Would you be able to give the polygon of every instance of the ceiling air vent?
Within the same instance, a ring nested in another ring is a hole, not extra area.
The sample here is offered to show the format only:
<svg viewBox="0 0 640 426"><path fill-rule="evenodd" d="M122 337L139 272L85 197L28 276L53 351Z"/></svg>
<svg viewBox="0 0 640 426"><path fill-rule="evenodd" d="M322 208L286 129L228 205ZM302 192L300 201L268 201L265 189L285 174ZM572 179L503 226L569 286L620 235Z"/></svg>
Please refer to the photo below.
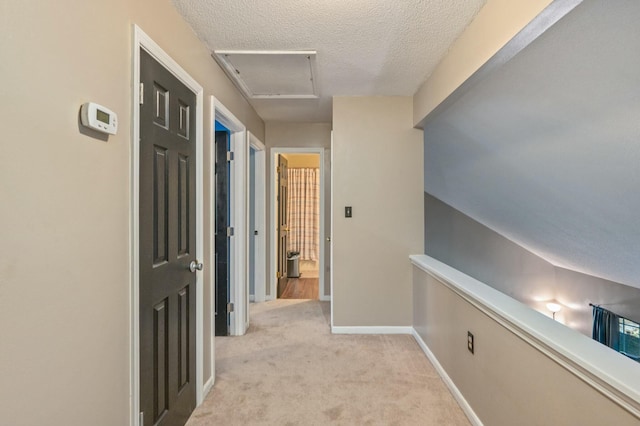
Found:
<svg viewBox="0 0 640 426"><path fill-rule="evenodd" d="M213 55L214 59L219 63L231 79L244 93L247 98L254 99L305 99L318 97L317 86L315 80L315 51L250 51L216 50Z"/></svg>

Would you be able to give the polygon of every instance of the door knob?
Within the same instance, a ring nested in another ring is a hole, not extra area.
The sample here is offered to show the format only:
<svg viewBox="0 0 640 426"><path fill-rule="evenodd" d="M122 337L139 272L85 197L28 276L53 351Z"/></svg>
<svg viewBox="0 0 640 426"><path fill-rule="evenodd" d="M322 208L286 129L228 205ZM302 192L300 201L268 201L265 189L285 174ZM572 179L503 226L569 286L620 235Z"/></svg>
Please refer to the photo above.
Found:
<svg viewBox="0 0 640 426"><path fill-rule="evenodd" d="M189 268L190 272L194 272L197 270L202 271L203 269L203 263L200 262L196 260L190 262Z"/></svg>

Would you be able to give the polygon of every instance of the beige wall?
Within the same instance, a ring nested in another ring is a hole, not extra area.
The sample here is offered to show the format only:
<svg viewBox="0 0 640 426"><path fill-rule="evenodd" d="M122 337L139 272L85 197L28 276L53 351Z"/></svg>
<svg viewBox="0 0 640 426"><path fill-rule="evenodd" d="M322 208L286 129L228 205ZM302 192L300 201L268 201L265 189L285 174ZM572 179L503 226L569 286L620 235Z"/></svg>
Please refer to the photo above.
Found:
<svg viewBox="0 0 640 426"><path fill-rule="evenodd" d="M414 266L414 327L482 422L487 425L602 425L637 425L639 420L572 373L532 346L465 300L441 282ZM467 330L474 334L475 353L471 354L466 348Z"/></svg>
<svg viewBox="0 0 640 426"><path fill-rule="evenodd" d="M0 76L3 81L1 111L3 127L0 182L0 321L0 423L10 425L127 425L129 421L130 301L130 235L131 145L132 27L135 22L193 76L205 89L204 118L210 116L208 96L214 94L261 139L264 135L263 123L210 57L210 53L174 9L169 0L55 1L38 0L23 2L2 2L0 9ZM119 114L119 131L106 142L80 134L77 115L81 104L90 100L105 105ZM205 123L205 135L211 130L210 123ZM205 164L205 183L210 169ZM205 381L212 373L206 368ZM209 153L205 138L205 158Z"/></svg>
<svg viewBox="0 0 640 426"><path fill-rule="evenodd" d="M325 237L329 236L330 230L331 194L331 123L296 123L266 122L265 127L265 144L267 148L267 200L271 200L271 184L270 180L273 157L273 148L325 148L324 163L325 183ZM267 296L270 296L269 287L272 279L276 272L272 267L274 261L272 255L272 233L270 201L267 201L268 210L266 219L269 229L267 237ZM330 245L325 243L325 286L324 290L326 295L330 294L330 278L329 273Z"/></svg>
<svg viewBox="0 0 640 426"><path fill-rule="evenodd" d="M448 53L428 79L414 95L413 123L416 125L510 40L546 7L550 4L552 0L523 0L519 1L505 0L488 0L472 22L452 46Z"/></svg>
<svg viewBox="0 0 640 426"><path fill-rule="evenodd" d="M265 122L265 145L269 148L316 148L321 147L327 149L331 148L331 123L297 123L275 122Z"/></svg>
<svg viewBox="0 0 640 426"><path fill-rule="evenodd" d="M333 149L334 208L333 240L334 260L334 326L407 326L411 324L411 266L408 261L408 255L423 252L423 151L422 132L413 128L412 117L412 99L408 97L335 97L333 107L334 144ZM344 206L353 206L353 218L344 218Z"/></svg>
<svg viewBox="0 0 640 426"><path fill-rule="evenodd" d="M320 162L319 155L315 154L286 154L282 155L287 159L289 169L290 168L320 168Z"/></svg>

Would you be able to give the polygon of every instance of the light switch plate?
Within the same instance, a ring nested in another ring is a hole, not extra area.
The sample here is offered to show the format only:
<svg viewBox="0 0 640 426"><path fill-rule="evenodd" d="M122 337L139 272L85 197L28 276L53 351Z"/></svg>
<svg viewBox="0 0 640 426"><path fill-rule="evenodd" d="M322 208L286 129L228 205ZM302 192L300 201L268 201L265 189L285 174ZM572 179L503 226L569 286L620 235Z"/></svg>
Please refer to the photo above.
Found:
<svg viewBox="0 0 640 426"><path fill-rule="evenodd" d="M352 207L350 206L346 206L345 209L345 217L347 218L351 218L352 216Z"/></svg>

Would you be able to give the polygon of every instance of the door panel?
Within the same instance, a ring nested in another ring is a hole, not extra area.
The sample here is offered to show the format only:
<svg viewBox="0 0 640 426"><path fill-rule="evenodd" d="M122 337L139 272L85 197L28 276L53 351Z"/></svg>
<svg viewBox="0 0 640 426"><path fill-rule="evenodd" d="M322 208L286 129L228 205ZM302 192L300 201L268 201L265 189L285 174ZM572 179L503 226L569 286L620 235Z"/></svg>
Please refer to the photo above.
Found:
<svg viewBox="0 0 640 426"><path fill-rule="evenodd" d="M190 158L181 154L178 157L178 230L177 238L178 246L178 256L189 255L190 240L189 230L191 229L190 216L190 205L189 180L192 175L190 164Z"/></svg>
<svg viewBox="0 0 640 426"><path fill-rule="evenodd" d="M144 425L179 426L185 424L196 404L195 379L195 288L196 274L189 270L190 261L195 261L195 167L196 153L194 132L189 131L195 127L195 116L189 112L195 110L196 96L148 54L141 49L141 81L144 86L142 104L140 108L140 346L140 406L144 416Z"/></svg>
<svg viewBox="0 0 640 426"><path fill-rule="evenodd" d="M168 181L168 171L167 150L154 145L153 184L154 197L153 214L153 222L154 238L153 242L154 258L154 265L158 265L168 260L168 213L169 206L168 202L169 198L168 193L169 188Z"/></svg>
<svg viewBox="0 0 640 426"><path fill-rule="evenodd" d="M215 336L225 336L229 334L229 314L226 309L229 301L229 239L227 235L227 229L229 225L229 170L227 158L227 154L229 147L229 133L225 131L215 131L215 138L216 162L215 167L216 203L215 248L216 267L215 282Z"/></svg>
<svg viewBox="0 0 640 426"><path fill-rule="evenodd" d="M168 410L168 397L169 393L168 372L169 368L168 359L169 335L167 300L166 298L154 306L154 331L153 354L154 376L155 393L153 415L154 420L160 418Z"/></svg>
<svg viewBox="0 0 640 426"><path fill-rule="evenodd" d="M181 289L178 293L178 369L178 384L180 392L189 382L189 372L191 368L189 361L190 344L189 333L191 326L189 319L190 306L189 305L189 297L190 287L188 286Z"/></svg>
<svg viewBox="0 0 640 426"><path fill-rule="evenodd" d="M289 230L287 222L287 207L288 185L288 160L282 155L278 155L278 166L277 170L278 180L278 244L278 272L277 270L278 282L277 297L280 297L286 286L287 282L287 258L288 236Z"/></svg>

